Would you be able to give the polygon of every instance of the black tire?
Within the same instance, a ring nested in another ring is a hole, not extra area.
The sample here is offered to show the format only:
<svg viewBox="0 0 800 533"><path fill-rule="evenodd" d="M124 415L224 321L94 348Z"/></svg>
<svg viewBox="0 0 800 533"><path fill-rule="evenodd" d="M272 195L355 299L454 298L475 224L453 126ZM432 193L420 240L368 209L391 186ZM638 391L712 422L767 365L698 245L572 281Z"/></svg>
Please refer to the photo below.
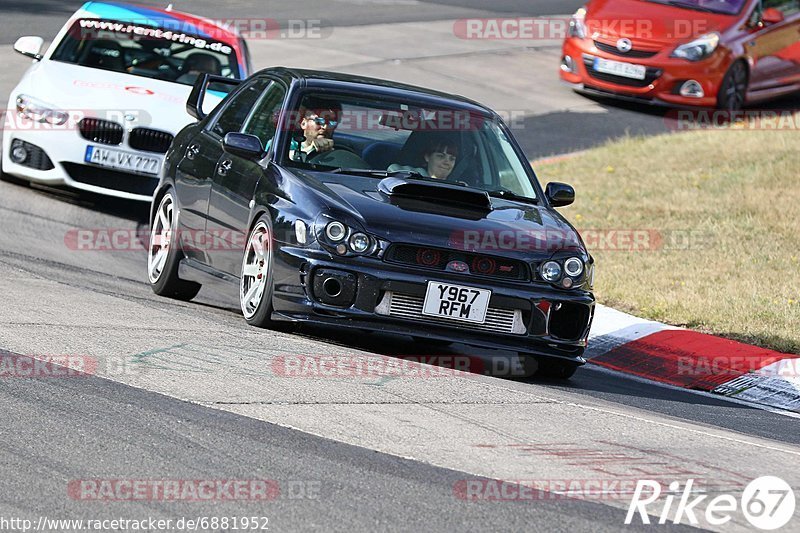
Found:
<svg viewBox="0 0 800 533"><path fill-rule="evenodd" d="M249 233L243 258L240 279L239 301L244 317L248 324L261 328L270 328L275 325L271 318L273 311L274 276L273 271L274 245L271 220L267 215L262 215L255 223ZM257 247L254 241L257 237L262 245L263 254L259 261ZM255 290L253 298L247 299L250 290ZM263 289L257 286L264 280ZM258 295L257 304L253 299Z"/></svg>
<svg viewBox="0 0 800 533"><path fill-rule="evenodd" d="M746 65L741 61L736 61L729 69L724 78L719 90L717 97L717 108L724 111L733 112L741 110L744 106L745 102L748 83L748 70Z"/></svg>
<svg viewBox="0 0 800 533"><path fill-rule="evenodd" d="M542 377L556 379L566 380L572 377L575 373L580 365L574 362L570 361L553 358L543 358L537 358L538 367L536 371L536 377Z"/></svg>
<svg viewBox="0 0 800 533"><path fill-rule="evenodd" d="M175 208L177 206L173 189L169 188L160 199L151 224L150 240L148 244L148 277L153 291L158 295L179 300L188 301L195 297L202 287L199 283L182 280L178 277L179 264L182 257L177 232L179 211ZM163 264L159 268L157 263L161 263L158 252L164 249L163 243L165 239L167 243ZM169 227L169 232L162 231L165 218L159 219L162 214L168 219ZM171 209L166 205L171 203Z"/></svg>

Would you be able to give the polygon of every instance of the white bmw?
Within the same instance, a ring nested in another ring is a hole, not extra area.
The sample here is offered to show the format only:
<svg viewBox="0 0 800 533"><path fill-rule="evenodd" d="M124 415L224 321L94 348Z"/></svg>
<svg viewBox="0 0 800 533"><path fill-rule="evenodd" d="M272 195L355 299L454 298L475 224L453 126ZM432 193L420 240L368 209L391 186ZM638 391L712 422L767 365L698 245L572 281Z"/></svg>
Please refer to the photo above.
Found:
<svg viewBox="0 0 800 533"><path fill-rule="evenodd" d="M175 134L194 119L186 113L185 104L195 79L203 73L233 78L246 78L252 70L246 44L238 34L210 20L179 12L111 2L87 2L76 12L59 32L45 53L40 53L44 40L40 37L21 37L14 46L16 51L34 60L10 95L3 133L1 173L25 180L52 185L63 185L102 194L149 202L157 184L164 156Z"/></svg>

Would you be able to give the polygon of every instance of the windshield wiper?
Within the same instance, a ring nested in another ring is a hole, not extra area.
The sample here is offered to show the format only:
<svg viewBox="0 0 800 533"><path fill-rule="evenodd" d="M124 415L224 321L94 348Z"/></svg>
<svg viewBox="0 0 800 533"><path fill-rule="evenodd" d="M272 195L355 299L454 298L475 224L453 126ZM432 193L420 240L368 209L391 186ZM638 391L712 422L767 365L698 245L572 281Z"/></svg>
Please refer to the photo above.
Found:
<svg viewBox="0 0 800 533"><path fill-rule="evenodd" d="M420 179L429 180L433 179L416 171L410 170L405 170L391 171L372 169L361 169L340 167L335 169L327 170L327 172L339 174L350 174L359 176L376 177L384 178L389 177L399 177L411 179Z"/></svg>
<svg viewBox="0 0 800 533"><path fill-rule="evenodd" d="M500 198L508 200L517 201L525 203L536 204L540 204L538 199L525 196L517 194L511 191L504 189L499 189L501 190L488 191L488 196L495 198Z"/></svg>

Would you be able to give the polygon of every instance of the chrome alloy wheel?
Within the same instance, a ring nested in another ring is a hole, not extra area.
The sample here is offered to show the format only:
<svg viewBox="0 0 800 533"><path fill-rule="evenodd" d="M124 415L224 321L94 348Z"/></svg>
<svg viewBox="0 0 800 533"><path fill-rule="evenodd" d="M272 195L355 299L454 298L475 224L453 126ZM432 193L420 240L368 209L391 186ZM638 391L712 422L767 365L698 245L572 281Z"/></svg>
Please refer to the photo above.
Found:
<svg viewBox="0 0 800 533"><path fill-rule="evenodd" d="M174 205L174 201L171 194L166 194L160 203L155 215L152 225L148 250L148 275L151 283L156 283L160 278L164 270L169 255L173 229Z"/></svg>
<svg viewBox="0 0 800 533"><path fill-rule="evenodd" d="M262 221L255 226L249 237L243 260L240 287L240 301L242 310L246 319L252 318L256 313L262 301L269 281L271 260L270 234L266 223Z"/></svg>

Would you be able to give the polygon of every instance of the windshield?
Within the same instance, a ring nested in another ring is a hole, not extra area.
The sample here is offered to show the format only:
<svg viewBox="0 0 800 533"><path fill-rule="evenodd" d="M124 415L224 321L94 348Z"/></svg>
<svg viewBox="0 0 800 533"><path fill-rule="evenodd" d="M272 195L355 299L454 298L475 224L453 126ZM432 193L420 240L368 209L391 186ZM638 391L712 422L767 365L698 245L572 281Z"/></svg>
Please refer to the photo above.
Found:
<svg viewBox="0 0 800 533"><path fill-rule="evenodd" d="M669 5L684 8L720 14L737 15L748 0L644 0L648 2Z"/></svg>
<svg viewBox="0 0 800 533"><path fill-rule="evenodd" d="M78 65L185 84L191 86L200 74L205 73L234 78L240 77L236 54L232 46L226 43L181 32L165 30L153 27L98 19L78 19L65 35L51 59Z"/></svg>
<svg viewBox="0 0 800 533"><path fill-rule="evenodd" d="M372 176L382 178L393 175L414 179L438 181L484 190L492 195L514 199L537 199L530 164L519 155L496 117L467 109L443 107L410 100L392 101L388 99L326 93L305 95L298 109L289 114L290 139L283 154L279 154L278 161L288 166Z"/></svg>

